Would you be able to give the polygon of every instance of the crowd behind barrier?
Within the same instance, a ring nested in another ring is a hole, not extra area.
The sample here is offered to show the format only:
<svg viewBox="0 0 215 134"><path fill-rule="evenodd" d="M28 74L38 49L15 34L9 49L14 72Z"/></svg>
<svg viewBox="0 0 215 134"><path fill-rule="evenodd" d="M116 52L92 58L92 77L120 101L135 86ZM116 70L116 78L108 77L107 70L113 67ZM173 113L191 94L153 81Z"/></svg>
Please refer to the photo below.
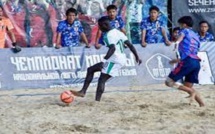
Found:
<svg viewBox="0 0 215 134"><path fill-rule="evenodd" d="M127 0L78 0L74 1L64 0L41 0L37 1L23 0L0 0L0 4L4 11L4 15L11 20L14 27L13 31L15 35L17 44L23 47L38 47L47 46L51 47L55 45L56 41L56 30L58 23L66 18L65 13L67 9L72 7L78 10L78 19L80 20L89 43L94 46L97 31L98 29L97 22L98 18L107 14L106 7L111 4L118 6L117 15L122 17L125 24L126 33L128 37L133 44L137 44L141 43L141 29L143 29L143 24L142 26L141 21L148 17L150 13L149 12L150 7L154 5L160 9L158 19L160 23L168 34L174 27L178 26L177 23L178 18L184 15L191 15L195 21L194 28L202 37L199 38L202 40L212 41L215 39L210 36L214 36L215 26L214 21L212 21L212 16L215 8L212 0L205 4L204 1L199 2L191 1L187 2L186 0L180 1L156 0L147 0L143 1L135 0L131 1ZM200 31L201 27L199 23L204 20L208 21L209 32L202 35ZM13 39L11 39L9 33L6 38L6 47L12 47ZM163 39L159 36L157 36L157 43ZM168 18L168 14L172 14L172 20ZM167 22L172 23L168 29L167 27ZM169 39L172 39L171 35L168 35ZM151 30L150 34L154 32ZM150 41L149 41L149 43L155 43ZM184 5L182 6L176 6L178 5ZM198 12L198 14L194 13ZM208 33L212 33L211 35Z"/></svg>
<svg viewBox="0 0 215 134"><path fill-rule="evenodd" d="M110 0L106 1L96 0L88 0L66 1L58 1L46 0L42 1L18 0L10 0L6 1L4 0L0 0L5 16L10 19L14 27L14 33L16 38L17 44L23 47L32 47L51 46L55 45L56 41L56 37L57 33L56 30L58 23L66 18L66 10L71 7L77 9L78 13L78 19L80 20L89 43L92 45L95 44L95 40L98 27L97 22L98 18L107 14L106 7L111 4L115 4L118 8L117 15L121 16L125 23L126 33L133 44L140 43L140 33L141 35L140 27L140 23L144 17L148 17L149 13L149 8L153 5L157 5L160 9L159 19L164 25L167 31L167 0L161 0L163 1L155 0L140 1L136 0L132 1L124 0ZM13 42L9 36L7 36L6 45L10 47Z"/></svg>

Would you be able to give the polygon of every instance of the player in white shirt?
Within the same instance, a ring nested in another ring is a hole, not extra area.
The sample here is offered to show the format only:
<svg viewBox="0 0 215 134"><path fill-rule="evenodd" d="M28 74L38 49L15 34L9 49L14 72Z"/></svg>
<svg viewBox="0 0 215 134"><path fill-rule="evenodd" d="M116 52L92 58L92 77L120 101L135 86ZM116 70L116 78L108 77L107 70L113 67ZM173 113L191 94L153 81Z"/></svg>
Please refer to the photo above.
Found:
<svg viewBox="0 0 215 134"><path fill-rule="evenodd" d="M125 66L126 62L126 56L124 52L124 43L129 48L134 55L137 63L140 64L142 62L139 57L136 51L136 50L130 42L129 42L127 37L120 31L116 29L111 29L111 27L109 21L106 17L103 17L98 20L99 28L101 31L107 33L104 37L104 40L105 44L109 49L107 53L102 62L96 64L92 66L87 69L87 74L83 87L80 91L76 91L70 90L75 96L84 97L89 86L93 78L94 73L100 71L101 73L100 77L99 77L95 100L99 102L104 91L106 81L110 78L115 76L122 67Z"/></svg>

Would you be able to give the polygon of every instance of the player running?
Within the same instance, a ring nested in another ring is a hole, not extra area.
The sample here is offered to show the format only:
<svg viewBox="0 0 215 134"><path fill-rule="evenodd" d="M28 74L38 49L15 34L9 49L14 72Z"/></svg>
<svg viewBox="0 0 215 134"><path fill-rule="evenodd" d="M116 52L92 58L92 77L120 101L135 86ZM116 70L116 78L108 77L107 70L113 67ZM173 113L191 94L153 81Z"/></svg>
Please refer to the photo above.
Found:
<svg viewBox="0 0 215 134"><path fill-rule="evenodd" d="M89 86L93 78L95 72L101 71L101 74L98 80L98 84L96 93L96 97L95 99L96 101L100 101L100 100L105 88L105 84L108 79L117 75L119 69L121 69L126 63L126 56L124 52L124 43L125 43L134 55L137 63L141 65L141 61L137 53L135 48L133 46L128 40L124 33L116 29L112 29L110 23L109 19L107 17L103 17L98 20L99 28L101 31L106 33L103 39L105 44L109 49L107 53L102 62L96 64L92 66L87 69L87 74L83 87L80 91L75 91L71 90L71 91L75 96L84 97Z"/></svg>
<svg viewBox="0 0 215 134"><path fill-rule="evenodd" d="M201 108L204 104L198 93L193 89L193 85L194 83L198 83L198 76L200 69L200 59L197 55L198 51L199 51L200 43L199 39L196 33L192 30L193 22L192 18L189 16L184 16L178 20L179 25L180 23L181 31L179 32L179 36L176 42L176 45L178 45L178 59L174 59L170 62L171 64L178 63L177 67L170 73L166 81L165 82L166 86L173 87L186 92L190 95L191 101L195 99L199 104ZM183 78L184 77L185 77L185 81L183 85L177 82L179 80Z"/></svg>

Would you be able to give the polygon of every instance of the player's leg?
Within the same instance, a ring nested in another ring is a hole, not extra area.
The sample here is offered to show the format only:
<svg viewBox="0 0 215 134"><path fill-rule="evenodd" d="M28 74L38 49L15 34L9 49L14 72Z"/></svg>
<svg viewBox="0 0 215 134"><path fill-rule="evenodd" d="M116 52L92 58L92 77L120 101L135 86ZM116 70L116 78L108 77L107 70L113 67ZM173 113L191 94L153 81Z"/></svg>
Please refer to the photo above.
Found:
<svg viewBox="0 0 215 134"><path fill-rule="evenodd" d="M178 63L177 67L170 73L166 81L165 82L166 85L170 87L171 87L187 92L189 95L190 93L191 103L193 99L194 101L195 95L195 90L194 90L191 88L185 86L180 83L176 82L181 79L192 71L192 68L190 68L189 60L191 59L188 58L183 61L180 61L180 63Z"/></svg>
<svg viewBox="0 0 215 134"><path fill-rule="evenodd" d="M100 100L105 88L105 84L108 79L112 77L117 76L117 75L119 71L120 68L121 70L122 66L122 65L117 63L109 62L105 62L103 66L102 72L98 81L97 91L96 92L96 96L95 100L97 101L101 101Z"/></svg>
<svg viewBox="0 0 215 134"><path fill-rule="evenodd" d="M194 90L191 88L185 86L180 83L176 82L172 79L168 77L165 82L166 86L175 88L186 92L191 96L189 96L191 100L191 103L194 99L196 94L195 90Z"/></svg>
<svg viewBox="0 0 215 134"><path fill-rule="evenodd" d="M200 69L200 62L197 60L193 60L193 63L196 68L191 72L187 75L186 74L184 85L188 87L193 89L194 91L193 84L193 83L197 83L199 82L198 80L198 76ZM195 100L197 101L200 107L204 106L204 103L200 96L200 95L197 91L196 93Z"/></svg>
<svg viewBox="0 0 215 134"><path fill-rule="evenodd" d="M198 74L200 69L200 65L198 60L193 59L189 57L182 61L178 64L178 65L170 74L166 81L166 85L170 87L174 87L178 89L186 92L190 95L189 97L191 98L191 102L195 99L199 104L200 106L204 106L204 104L200 97L192 87L194 85L191 83L198 83ZM176 83L176 81L183 78L185 75L185 82L188 82L184 85Z"/></svg>
<svg viewBox="0 0 215 134"><path fill-rule="evenodd" d="M195 100L197 101L200 107L204 106L205 105L202 99L201 98L200 94L197 92L196 93ZM191 88L194 90L193 85L193 83L188 82L184 82L184 86ZM189 98L192 96L190 95L187 97L185 98Z"/></svg>
<svg viewBox="0 0 215 134"><path fill-rule="evenodd" d="M88 88L90 84L93 79L94 73L102 70L103 64L105 64L101 62L99 63L98 63L92 66L87 69L87 74L85 79L84 84L81 90L79 91L75 91L71 90L71 91L75 96L84 97Z"/></svg>
<svg viewBox="0 0 215 134"><path fill-rule="evenodd" d="M108 74L101 73L100 77L99 78L97 88L95 100L98 101L100 101L101 98L105 88L105 84L108 79L112 77Z"/></svg>

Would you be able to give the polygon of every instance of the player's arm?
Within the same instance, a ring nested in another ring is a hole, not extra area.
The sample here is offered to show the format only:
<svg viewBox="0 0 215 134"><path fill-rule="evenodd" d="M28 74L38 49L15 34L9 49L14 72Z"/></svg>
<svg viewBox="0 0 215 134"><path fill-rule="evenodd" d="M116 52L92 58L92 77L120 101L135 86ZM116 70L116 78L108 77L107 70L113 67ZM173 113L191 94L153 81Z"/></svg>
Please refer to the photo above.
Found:
<svg viewBox="0 0 215 134"><path fill-rule="evenodd" d="M96 48L100 48L99 45L99 40L101 36L102 32L98 29L95 40L95 46Z"/></svg>
<svg viewBox="0 0 215 134"><path fill-rule="evenodd" d="M62 47L61 44L61 33L59 32L57 32L56 41L56 46L54 46L58 49Z"/></svg>
<svg viewBox="0 0 215 134"><path fill-rule="evenodd" d="M180 60L180 55L178 51L178 47L181 41L184 39L185 35L183 33L181 34L180 35L175 43L175 47L176 55L177 58L170 61L170 64L174 64L179 62Z"/></svg>
<svg viewBox="0 0 215 134"><path fill-rule="evenodd" d="M108 60L114 53L116 49L114 45L115 44L111 44L107 47L109 48L107 53L104 58L104 60Z"/></svg>
<svg viewBox="0 0 215 134"><path fill-rule="evenodd" d="M140 26L141 32L141 43L142 47L146 47L147 46L146 39L146 31L147 33L146 29L147 31L147 27L145 19L144 18L141 22Z"/></svg>
<svg viewBox="0 0 215 134"><path fill-rule="evenodd" d="M83 40L86 45L87 49L88 48L90 47L86 36L84 32L82 32L81 35L82 40Z"/></svg>
<svg viewBox="0 0 215 134"><path fill-rule="evenodd" d="M134 55L137 63L140 64L142 63L141 59L140 59L134 46L127 40L124 42Z"/></svg>
<svg viewBox="0 0 215 134"><path fill-rule="evenodd" d="M146 45L145 39L146 35L146 30L142 30L141 34L141 38L142 42L141 43L142 47L146 47L147 43Z"/></svg>
<svg viewBox="0 0 215 134"><path fill-rule="evenodd" d="M169 46L172 44L169 40L165 29L164 27L161 27L162 35L164 38L166 45Z"/></svg>
<svg viewBox="0 0 215 134"><path fill-rule="evenodd" d="M84 34L84 29L81 23L81 21L78 29L79 34L84 42L87 48L89 48L90 47L88 41L88 40L85 33Z"/></svg>

